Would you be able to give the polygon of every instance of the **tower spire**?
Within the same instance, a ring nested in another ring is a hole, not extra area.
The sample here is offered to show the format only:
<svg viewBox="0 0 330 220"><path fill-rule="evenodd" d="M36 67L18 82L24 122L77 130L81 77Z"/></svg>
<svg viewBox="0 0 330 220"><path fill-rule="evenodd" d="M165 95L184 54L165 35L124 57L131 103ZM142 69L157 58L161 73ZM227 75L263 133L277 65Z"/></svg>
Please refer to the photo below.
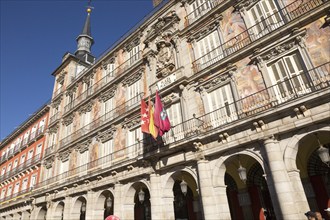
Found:
<svg viewBox="0 0 330 220"><path fill-rule="evenodd" d="M91 55L91 47L94 43L94 40L91 35L91 29L90 18L93 7L91 7L91 0L88 1L87 12L87 16L83 29L81 33L77 38L76 40L77 42L77 50L75 53L75 54L78 58L88 62L93 62L95 58Z"/></svg>

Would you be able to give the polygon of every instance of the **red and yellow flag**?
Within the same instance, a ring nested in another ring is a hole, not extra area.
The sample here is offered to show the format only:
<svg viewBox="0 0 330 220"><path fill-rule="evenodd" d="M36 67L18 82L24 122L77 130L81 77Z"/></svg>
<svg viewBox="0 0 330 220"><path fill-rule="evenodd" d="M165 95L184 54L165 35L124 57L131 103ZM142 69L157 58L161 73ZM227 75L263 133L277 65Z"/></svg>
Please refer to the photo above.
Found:
<svg viewBox="0 0 330 220"><path fill-rule="evenodd" d="M145 133L150 133L149 130L149 119L150 121L149 114L149 108L146 103L142 98L141 101L141 131Z"/></svg>
<svg viewBox="0 0 330 220"><path fill-rule="evenodd" d="M148 101L149 113L149 133L154 137L152 138L157 139L158 134L158 130L156 126L154 124L154 109L150 100L150 96Z"/></svg>

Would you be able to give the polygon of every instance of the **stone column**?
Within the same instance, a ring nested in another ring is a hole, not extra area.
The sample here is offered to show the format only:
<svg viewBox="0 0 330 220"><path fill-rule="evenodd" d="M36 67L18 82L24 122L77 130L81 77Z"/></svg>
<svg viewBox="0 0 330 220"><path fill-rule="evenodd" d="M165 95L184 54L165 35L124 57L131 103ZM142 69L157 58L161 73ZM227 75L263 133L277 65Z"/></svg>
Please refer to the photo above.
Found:
<svg viewBox="0 0 330 220"><path fill-rule="evenodd" d="M71 219L71 215L70 217L71 212L71 208L73 204L72 203L72 197L68 197L70 196L66 197L65 196L64 205L63 219Z"/></svg>
<svg viewBox="0 0 330 220"><path fill-rule="evenodd" d="M275 213L277 219L304 219L304 217L299 214L295 201L294 197L294 193L283 159L283 155L280 148L279 142L272 137L264 140L264 146L265 154L264 156L269 166L269 171L266 170L267 182L271 197Z"/></svg>
<svg viewBox="0 0 330 220"><path fill-rule="evenodd" d="M294 196L297 209L298 209L300 216L304 216L304 212L305 214L307 209L308 210L310 209L309 206L305 192L302 182L300 177L299 170L294 170L289 172L288 173L288 174L292 184L294 190L295 196Z"/></svg>
<svg viewBox="0 0 330 220"><path fill-rule="evenodd" d="M26 211L22 211L21 218L23 220L29 220L30 218L30 213L29 213Z"/></svg>
<svg viewBox="0 0 330 220"><path fill-rule="evenodd" d="M200 197L202 202L202 208L205 220L213 220L215 217L220 220L221 219L230 219L230 213L229 209L227 210L222 210L221 215L220 213L217 206L217 202L216 202L214 197L215 195L214 189L212 185L211 170L209 164L209 162L204 159L202 159L197 161L199 186ZM228 205L227 203L227 207L229 207ZM228 203L227 201L224 202ZM218 204L219 205L221 206L221 204Z"/></svg>
<svg viewBox="0 0 330 220"><path fill-rule="evenodd" d="M158 174L152 173L150 176L150 182L151 187L150 194L151 212L151 216L153 220L163 220L164 218L162 215L162 202L160 196L161 182L160 176Z"/></svg>
<svg viewBox="0 0 330 220"><path fill-rule="evenodd" d="M86 220L93 220L97 219L94 215L94 211L95 207L94 207L96 202L94 196L95 192L94 192L90 190L87 193L86 199L87 197L86 210ZM103 205L102 208L103 210Z"/></svg>
<svg viewBox="0 0 330 220"><path fill-rule="evenodd" d="M121 213L123 213L123 209L122 206L123 202L122 189L123 185L119 183L116 183L114 189L114 199L113 203L114 207L114 212L113 214L119 217L121 217Z"/></svg>

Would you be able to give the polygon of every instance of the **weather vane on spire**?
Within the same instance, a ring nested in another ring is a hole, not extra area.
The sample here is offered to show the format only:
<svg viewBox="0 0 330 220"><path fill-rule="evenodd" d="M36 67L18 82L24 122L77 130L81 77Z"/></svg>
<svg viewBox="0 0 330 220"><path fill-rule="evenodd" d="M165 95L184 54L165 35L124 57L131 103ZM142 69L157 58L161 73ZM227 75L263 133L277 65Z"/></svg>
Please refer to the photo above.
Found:
<svg viewBox="0 0 330 220"><path fill-rule="evenodd" d="M93 9L95 8L91 6L91 0L88 0L88 5L87 7L86 5L88 14L90 14L92 10Z"/></svg>

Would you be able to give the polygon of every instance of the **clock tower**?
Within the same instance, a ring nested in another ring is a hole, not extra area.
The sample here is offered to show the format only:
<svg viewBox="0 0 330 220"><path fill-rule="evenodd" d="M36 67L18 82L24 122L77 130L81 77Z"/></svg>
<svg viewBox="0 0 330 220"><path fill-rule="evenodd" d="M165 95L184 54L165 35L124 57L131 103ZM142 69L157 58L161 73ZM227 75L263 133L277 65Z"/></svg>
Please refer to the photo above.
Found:
<svg viewBox="0 0 330 220"><path fill-rule="evenodd" d="M76 56L80 59L84 61L89 63L93 63L95 59L94 56L91 55L91 47L94 43L94 41L92 37L91 36L90 17L91 11L92 11L92 7L88 6L87 11L87 17L81 34L77 37L76 42L77 40L77 50L75 53Z"/></svg>

